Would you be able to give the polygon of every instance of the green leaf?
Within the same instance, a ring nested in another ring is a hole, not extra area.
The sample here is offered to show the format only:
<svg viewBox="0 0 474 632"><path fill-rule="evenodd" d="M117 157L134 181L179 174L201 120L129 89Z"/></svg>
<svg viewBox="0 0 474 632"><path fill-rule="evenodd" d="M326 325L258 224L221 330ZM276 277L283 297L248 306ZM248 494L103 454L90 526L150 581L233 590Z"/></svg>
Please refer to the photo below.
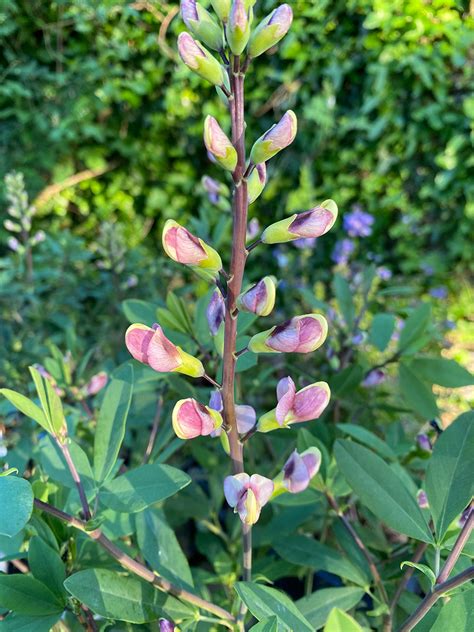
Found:
<svg viewBox="0 0 474 632"><path fill-rule="evenodd" d="M33 507L33 492L30 483L22 478L12 475L5 477L0 477L0 505L1 509L0 534L12 537L19 533L30 519Z"/></svg>
<svg viewBox="0 0 474 632"><path fill-rule="evenodd" d="M97 482L101 483L107 479L115 465L125 433L126 423L131 403L133 387L133 367L127 364L115 373L110 383L107 387L100 410L95 433L94 446L94 474Z"/></svg>
<svg viewBox="0 0 474 632"><path fill-rule="evenodd" d="M313 629L309 623L288 596L278 590L252 582L238 582L235 586L236 591L247 606L252 614L260 621L273 615L277 616L278 626L278 630L283 630L303 632L313 632Z"/></svg>
<svg viewBox="0 0 474 632"><path fill-rule="evenodd" d="M417 377L417 376L409 367L404 364L400 364L399 369L399 384L403 398L408 405L425 419L428 420L438 416L439 412L434 395L429 387Z"/></svg>
<svg viewBox="0 0 474 632"><path fill-rule="evenodd" d="M301 599L296 602L298 608L311 624L314 630L321 628L326 622L333 608L337 608L346 611L357 605L364 595L364 591L360 588L348 587L342 587L340 588L332 588L320 589L308 596Z"/></svg>
<svg viewBox="0 0 474 632"><path fill-rule="evenodd" d="M18 574L8 575L0 574L0 607L5 609L14 611L15 613L27 615L47 615L61 613L64 609L63 604L60 599L51 592L47 586L31 576Z"/></svg>
<svg viewBox="0 0 474 632"><path fill-rule="evenodd" d="M62 452L54 440L50 436L45 436L39 441L40 453L40 461L46 473L55 481L71 489L76 489L76 484L64 459ZM68 440L68 445L71 456L86 491L95 489L95 482L91 466L84 450L76 443L72 440Z"/></svg>
<svg viewBox="0 0 474 632"><path fill-rule="evenodd" d="M10 613L4 620L0 621L0 632L49 632L58 621L61 615L59 612L53 615L33 616L21 615L14 613Z"/></svg>
<svg viewBox="0 0 474 632"><path fill-rule="evenodd" d="M353 300L353 293L346 279L339 274L335 274L333 284L333 290L341 312L348 329L352 329L355 319L355 310Z"/></svg>
<svg viewBox="0 0 474 632"><path fill-rule="evenodd" d="M333 391L338 395L345 395L359 386L362 381L364 374L364 372L361 366L356 364L347 367L332 377L331 378L330 386L332 391Z"/></svg>
<svg viewBox="0 0 474 632"><path fill-rule="evenodd" d="M403 329L401 330L398 347L399 351L403 353L409 351L409 347L420 339L427 328L430 320L431 312L431 306L427 303L422 303L419 307L412 311L408 318L406 320Z"/></svg>
<svg viewBox="0 0 474 632"><path fill-rule="evenodd" d="M265 618L258 623L250 628L249 632L278 632L278 620L276 616L273 616Z"/></svg>
<svg viewBox="0 0 474 632"><path fill-rule="evenodd" d="M106 506L116 511L131 513L138 512L153 504L163 500L173 495L191 482L190 476L171 466L156 463L151 465L143 465L122 475L105 485L100 492L100 499Z"/></svg>
<svg viewBox="0 0 474 632"><path fill-rule="evenodd" d="M372 320L369 332L368 342L376 347L379 351L383 352L388 345L393 334L396 320L394 314L385 313L375 314Z"/></svg>
<svg viewBox="0 0 474 632"><path fill-rule="evenodd" d="M441 435L436 442L426 472L425 488L438 539L441 541L453 519L466 507L474 492L474 480L473 476L474 468L474 412L468 412L457 418Z"/></svg>
<svg viewBox="0 0 474 632"><path fill-rule="evenodd" d="M139 548L145 559L155 571L172 582L188 589L193 586L193 580L190 568L186 558L173 531L167 523L163 513L156 510L148 509L136 515L135 519L137 540Z"/></svg>
<svg viewBox="0 0 474 632"><path fill-rule="evenodd" d="M51 427L48 420L39 406L38 406L25 396L10 389L0 389L0 393L14 406L23 414L35 421L48 432L51 432Z"/></svg>
<svg viewBox="0 0 474 632"><path fill-rule="evenodd" d="M400 566L402 570L404 566L408 566L416 569L423 573L429 580L433 587L436 582L436 577L434 573L429 566L421 563L415 563L411 561L403 561Z"/></svg>
<svg viewBox="0 0 474 632"><path fill-rule="evenodd" d="M372 432L361 426L348 423L337 424L337 427L343 432L376 451L382 456L391 459L397 458L395 454L388 444Z"/></svg>
<svg viewBox="0 0 474 632"><path fill-rule="evenodd" d="M420 509L415 498L410 493L400 479L382 459L366 448L347 440L338 440L335 445L335 455L337 463L348 483L359 497L361 502L365 505L380 519L393 529L416 539L429 543L433 541L431 533L425 518Z"/></svg>
<svg viewBox="0 0 474 632"><path fill-rule="evenodd" d="M156 320L156 312L157 306L152 303L146 301L135 299L128 299L122 302L122 310L126 318L131 324L140 323L151 327Z"/></svg>
<svg viewBox="0 0 474 632"><path fill-rule="evenodd" d="M324 628L324 632L362 632L362 627L358 624L356 620L339 608L334 608L330 613Z"/></svg>
<svg viewBox="0 0 474 632"><path fill-rule="evenodd" d="M469 371L452 359L440 358L421 357L413 360L410 364L410 368L426 382L449 388L457 388L467 386L474 384L474 377Z"/></svg>
<svg viewBox="0 0 474 632"><path fill-rule="evenodd" d="M64 584L66 590L95 613L104 617L138 624L156 620L162 615L172 619L193 616L193 610L173 597L157 590L147 583L131 577L127 577L106 569L87 569L74 574L67 578Z"/></svg>
<svg viewBox="0 0 474 632"><path fill-rule="evenodd" d="M48 379L42 377L38 370L34 366L30 366L29 369L35 385L47 422L50 427L49 432L58 435L64 430L66 423L63 411L61 400Z"/></svg>
<svg viewBox="0 0 474 632"><path fill-rule="evenodd" d="M61 598L65 593L63 583L66 577L65 567L57 551L50 547L42 538L35 536L30 540L28 552L28 561L30 570L35 578L45 584L53 592Z"/></svg>
<svg viewBox="0 0 474 632"><path fill-rule="evenodd" d="M430 632L471 632L474 618L474 588L471 588L455 595L442 607L440 612L436 619L434 624L431 628Z"/></svg>
<svg viewBox="0 0 474 632"><path fill-rule="evenodd" d="M340 576L362 586L366 585L366 578L338 551L320 543L318 541L302 535L296 535L287 537L273 545L277 553L284 559L294 564L312 568L317 571L323 570Z"/></svg>

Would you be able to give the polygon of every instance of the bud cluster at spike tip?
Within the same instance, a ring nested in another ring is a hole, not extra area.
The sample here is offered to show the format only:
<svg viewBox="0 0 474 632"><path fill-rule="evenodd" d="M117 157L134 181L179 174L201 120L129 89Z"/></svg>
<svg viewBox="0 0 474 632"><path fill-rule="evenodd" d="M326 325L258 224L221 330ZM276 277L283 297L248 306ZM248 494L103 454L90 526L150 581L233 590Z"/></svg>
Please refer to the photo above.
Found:
<svg viewBox="0 0 474 632"><path fill-rule="evenodd" d="M204 127L204 142L208 151L213 157L218 164L228 171L233 171L236 167L238 158L236 150L227 136L224 132L215 118L209 115L205 118Z"/></svg>
<svg viewBox="0 0 474 632"><path fill-rule="evenodd" d="M305 314L307 315L296 316L280 325L271 328L253 336L249 342L248 346L249 350L255 353L309 353L315 350L324 343L327 336L328 327L326 319L321 314Z"/></svg>
<svg viewBox="0 0 474 632"><path fill-rule="evenodd" d="M178 37L178 51L181 58L187 67L212 84L216 86L222 86L226 81L225 70L212 54L209 53L206 49L193 39L189 33L183 32Z"/></svg>
<svg viewBox="0 0 474 632"><path fill-rule="evenodd" d="M250 18L245 0L233 0L229 16L226 32L227 41L231 50L234 55L240 55L244 50L250 38Z"/></svg>
<svg viewBox="0 0 474 632"><path fill-rule="evenodd" d="M311 447L299 454L295 449L285 463L281 472L274 480L275 488L273 495L274 497L286 491L293 493L299 493L305 490L309 485L312 478L318 473L321 463L321 452L315 447Z"/></svg>
<svg viewBox="0 0 474 632"><path fill-rule="evenodd" d="M233 508L235 513L238 513L241 520L244 524L253 525L258 521L262 507L268 502L274 490L274 484L272 480L257 474L249 476L246 472L232 476L228 476L224 481L224 491L227 502Z"/></svg>
<svg viewBox="0 0 474 632"><path fill-rule="evenodd" d="M195 0L181 0L181 14L183 21L189 30L201 41L207 46L217 51L221 50L223 46L223 33L219 25L209 12Z"/></svg>
<svg viewBox="0 0 474 632"><path fill-rule="evenodd" d="M296 213L289 217L272 224L265 229L261 236L262 242L268 244L284 243L294 241L303 238L318 238L325 234L333 227L338 215L338 208L336 204L333 200L325 200L322 204L308 211L300 213Z"/></svg>
<svg viewBox="0 0 474 632"><path fill-rule="evenodd" d="M250 161L254 164L262 163L267 161L292 143L297 133L297 119L294 111L288 110L283 116L278 123L274 125L255 142L251 150L250 157Z"/></svg>
<svg viewBox="0 0 474 632"><path fill-rule="evenodd" d="M125 336L125 342L128 350L133 358L159 372L178 372L193 377L202 377L205 373L203 365L200 361L184 351L178 346L173 344L165 335L161 327L156 323L152 328L142 324L132 324L127 330Z"/></svg>
<svg viewBox="0 0 474 632"><path fill-rule="evenodd" d="M319 418L327 406L330 400L330 390L329 385L325 382L319 382L311 384L296 392L295 384L291 377L286 377L279 381L277 387L277 398L278 402L276 408L261 416L258 421L257 428L258 432L268 432L272 430Z"/></svg>
<svg viewBox="0 0 474 632"><path fill-rule="evenodd" d="M249 53L250 57L257 57L276 45L286 34L291 26L293 18L293 13L291 7L287 4L283 4L278 7L258 24L251 37L249 45Z"/></svg>
<svg viewBox="0 0 474 632"><path fill-rule="evenodd" d="M212 6L215 12L221 21L225 23L227 22L230 13L231 5L231 0L210 0Z"/></svg>
<svg viewBox="0 0 474 632"><path fill-rule="evenodd" d="M172 422L173 428L177 436L181 439L192 439L201 436L208 436L222 426L223 420L221 414L214 409L207 407L191 398L180 400L175 404L172 415Z"/></svg>
<svg viewBox="0 0 474 632"><path fill-rule="evenodd" d="M202 240L194 236L186 229L173 220L167 220L164 227L162 237L163 248L168 256L173 260L179 263L206 270L212 273L218 273L222 268L222 262L219 254Z"/></svg>
<svg viewBox="0 0 474 632"><path fill-rule="evenodd" d="M240 310L256 314L260 316L266 316L270 314L275 304L276 292L275 279L270 276L266 276L256 284L240 295L237 299L237 305Z"/></svg>

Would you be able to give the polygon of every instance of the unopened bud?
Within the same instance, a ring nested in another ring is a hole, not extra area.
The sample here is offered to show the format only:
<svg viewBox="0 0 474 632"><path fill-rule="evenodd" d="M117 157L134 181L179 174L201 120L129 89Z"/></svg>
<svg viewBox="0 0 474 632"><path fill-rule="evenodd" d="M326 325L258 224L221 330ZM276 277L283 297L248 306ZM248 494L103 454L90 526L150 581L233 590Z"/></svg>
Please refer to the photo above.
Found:
<svg viewBox="0 0 474 632"><path fill-rule="evenodd" d="M186 229L173 220L167 220L164 227L162 238L163 247L167 255L175 261L196 268L201 268L215 274L222 268L222 262L219 254L202 240L194 236Z"/></svg>
<svg viewBox="0 0 474 632"><path fill-rule="evenodd" d="M226 33L228 43L231 50L234 55L240 55L244 50L249 40L250 34L250 23L248 11L243 0L233 0L228 22Z"/></svg>
<svg viewBox="0 0 474 632"><path fill-rule="evenodd" d="M256 28L252 35L249 46L249 55L252 57L257 57L278 43L287 33L292 23L293 15L291 7L287 4L283 4L277 8L262 21Z"/></svg>
<svg viewBox="0 0 474 632"><path fill-rule="evenodd" d="M225 83L224 70L220 63L202 46L197 42L187 33L183 31L178 38L178 51L183 62L192 70L197 74L214 85L221 86Z"/></svg>
<svg viewBox="0 0 474 632"><path fill-rule="evenodd" d="M296 135L297 129L297 119L294 111L288 110L283 116L278 123L274 125L253 144L250 156L250 160L255 164L265 162L274 156L280 151L292 143Z"/></svg>
<svg viewBox="0 0 474 632"><path fill-rule="evenodd" d="M281 473L275 480L276 487L280 485L286 490L291 493L298 493L304 491L308 487L311 480L318 472L321 464L321 452L315 447L311 447L300 454L295 450L286 462Z"/></svg>
<svg viewBox="0 0 474 632"><path fill-rule="evenodd" d="M316 314L309 314L294 317L281 325L275 326L252 337L248 346L249 350L255 353L279 353L283 352L302 353L308 353L313 351L323 344L327 336L328 327L326 319L322 315Z"/></svg>
<svg viewBox="0 0 474 632"><path fill-rule="evenodd" d="M231 0L210 0L211 4L219 18L219 19L225 23L229 17L231 6Z"/></svg>
<svg viewBox="0 0 474 632"><path fill-rule="evenodd" d="M256 165L248 179L247 183L248 199L248 203L251 204L259 197L263 190L265 186L266 182L266 166L264 162Z"/></svg>
<svg viewBox="0 0 474 632"><path fill-rule="evenodd" d="M275 303L276 289L274 278L270 276L266 276L260 281L238 297L237 302L239 309L256 314L260 316L266 316L270 314L273 309Z"/></svg>
<svg viewBox="0 0 474 632"><path fill-rule="evenodd" d="M223 45L223 34L221 29L210 13L195 0L181 0L181 14L184 22L188 29L201 41L207 46L218 51L222 49Z"/></svg>
<svg viewBox="0 0 474 632"><path fill-rule="evenodd" d="M220 327L224 320L225 314L225 303L220 290L216 289L213 293L207 308L206 313L209 329L212 336L217 335Z"/></svg>
<svg viewBox="0 0 474 632"><path fill-rule="evenodd" d="M262 242L269 244L283 243L297 240L301 238L314 238L322 236L330 230L334 224L337 218L338 210L336 203L332 200L326 200L321 205L302 213L296 214L275 223L266 228L261 236Z"/></svg>
<svg viewBox="0 0 474 632"><path fill-rule="evenodd" d="M226 170L233 171L236 167L238 158L236 150L227 136L223 131L216 119L211 116L207 116L204 123L204 142L208 151L218 163Z"/></svg>
<svg viewBox="0 0 474 632"><path fill-rule="evenodd" d="M172 422L173 428L177 436L182 439L191 439L200 436L206 436L210 434L222 425L223 421L221 414L217 411L204 405L191 398L180 400L175 404L172 415Z"/></svg>

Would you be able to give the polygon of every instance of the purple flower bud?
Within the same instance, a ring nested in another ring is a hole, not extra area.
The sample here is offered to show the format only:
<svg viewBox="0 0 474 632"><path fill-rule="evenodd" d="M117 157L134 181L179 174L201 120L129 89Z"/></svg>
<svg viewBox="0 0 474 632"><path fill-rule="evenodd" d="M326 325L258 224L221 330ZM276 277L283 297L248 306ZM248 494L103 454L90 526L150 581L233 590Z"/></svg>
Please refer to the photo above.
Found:
<svg viewBox="0 0 474 632"><path fill-rule="evenodd" d="M14 237L10 237L7 242L8 243L8 247L15 252L16 252L20 251L21 245L18 239Z"/></svg>
<svg viewBox="0 0 474 632"><path fill-rule="evenodd" d="M240 55L247 45L250 35L250 22L245 0L233 0L229 17L226 33L228 43L231 50L234 55Z"/></svg>
<svg viewBox="0 0 474 632"><path fill-rule="evenodd" d="M308 314L306 315L296 316L282 324L260 333L253 336L249 343L249 349L256 353L269 353L276 352L299 353L308 353L313 351L323 344L327 336L327 322L325 318L318 314Z"/></svg>
<svg viewBox="0 0 474 632"><path fill-rule="evenodd" d="M420 267L421 270L428 276L432 276L434 273L434 268L430 265L425 262L421 262Z"/></svg>
<svg viewBox="0 0 474 632"><path fill-rule="evenodd" d="M214 85L221 86L224 82L224 76L222 67L216 59L204 48L189 35L189 33L183 32L178 37L178 51L183 63L197 74Z"/></svg>
<svg viewBox="0 0 474 632"><path fill-rule="evenodd" d="M286 462L283 468L283 484L290 493L298 493L304 491L308 486L312 478L316 475L319 470L321 462L321 452L316 448L310 448L299 455L296 449Z"/></svg>
<svg viewBox="0 0 474 632"><path fill-rule="evenodd" d="M181 14L184 22L187 27L199 40L203 41L206 45L215 50L219 50L222 48L223 36L221 29L210 13L202 6L194 0L181 0Z"/></svg>
<svg viewBox="0 0 474 632"><path fill-rule="evenodd" d="M192 21L196 21L199 19L196 4L196 0L181 0L181 15L183 20L185 24L188 28L192 29Z"/></svg>
<svg viewBox="0 0 474 632"><path fill-rule="evenodd" d="M356 346L358 346L362 344L365 340L366 336L365 336L364 332L357 332L352 338L352 344Z"/></svg>
<svg viewBox="0 0 474 632"><path fill-rule="evenodd" d="M260 232L260 230L261 230L259 221L257 218L253 218L248 224L247 229L247 240L251 240L255 239Z"/></svg>
<svg viewBox="0 0 474 632"><path fill-rule="evenodd" d="M46 237L45 232L42 230L40 230L36 232L32 239L32 244L35 245L44 241Z"/></svg>
<svg viewBox="0 0 474 632"><path fill-rule="evenodd" d="M390 280L392 276L392 272L391 271L388 267L384 266L379 266L377 269L377 275L381 280L385 281Z"/></svg>
<svg viewBox="0 0 474 632"><path fill-rule="evenodd" d="M377 386L384 382L386 378L384 371L380 369L376 369L371 371L363 381L361 386L368 388Z"/></svg>
<svg viewBox="0 0 474 632"><path fill-rule="evenodd" d="M219 412L222 412L223 408L223 402L221 392L220 390L214 390L211 394L209 402L209 407Z"/></svg>
<svg viewBox="0 0 474 632"><path fill-rule="evenodd" d="M206 313L209 328L211 335L216 336L220 326L224 320L225 314L225 303L221 293L217 288L213 293L207 308Z"/></svg>
<svg viewBox="0 0 474 632"><path fill-rule="evenodd" d="M346 265L355 249L355 243L351 240L346 238L336 242L336 243L333 251L331 257L334 262L339 265Z"/></svg>
<svg viewBox="0 0 474 632"><path fill-rule="evenodd" d="M283 116L278 123L274 125L257 140L253 146L251 151L250 160L255 164L264 163L283 149L292 143L296 135L297 129L297 119L294 111L288 110Z"/></svg>
<svg viewBox="0 0 474 632"><path fill-rule="evenodd" d="M371 235L372 231L371 227L374 222L373 216L363 211L357 206L354 211L345 215L343 221L344 228L351 237L366 237Z"/></svg>
<svg viewBox="0 0 474 632"><path fill-rule="evenodd" d="M430 296L437 299L446 299L448 295L447 289L444 285L439 287L433 288L429 291Z"/></svg>
<svg viewBox="0 0 474 632"><path fill-rule="evenodd" d="M422 509L428 509L429 507L428 499L425 491L420 489L417 493L417 498L418 506Z"/></svg>
<svg viewBox="0 0 474 632"><path fill-rule="evenodd" d="M427 434L423 433L420 433L422 434L417 435L416 439L418 445L423 451L430 452L432 451L432 445L430 440Z"/></svg>
<svg viewBox="0 0 474 632"><path fill-rule="evenodd" d="M175 625L170 621L166 619L160 619L159 622L159 632L174 632L175 630Z"/></svg>
<svg viewBox="0 0 474 632"><path fill-rule="evenodd" d="M229 476L224 481L224 491L226 499L228 503L240 517L241 521L245 524L250 525L254 524L258 521L262 507L268 502L274 490L274 483L269 479L257 474L250 476L245 473Z"/></svg>
<svg viewBox="0 0 474 632"><path fill-rule="evenodd" d="M256 57L260 55L277 44L284 36L288 31L292 23L293 15L291 7L287 4L283 4L275 9L272 13L262 20L257 27L252 35L249 47L249 53L251 57Z"/></svg>
<svg viewBox="0 0 474 632"><path fill-rule="evenodd" d="M267 276L262 279L255 285L242 294L237 299L237 304L239 309L262 316L266 316L270 314L273 309L275 302L276 290L274 278Z"/></svg>

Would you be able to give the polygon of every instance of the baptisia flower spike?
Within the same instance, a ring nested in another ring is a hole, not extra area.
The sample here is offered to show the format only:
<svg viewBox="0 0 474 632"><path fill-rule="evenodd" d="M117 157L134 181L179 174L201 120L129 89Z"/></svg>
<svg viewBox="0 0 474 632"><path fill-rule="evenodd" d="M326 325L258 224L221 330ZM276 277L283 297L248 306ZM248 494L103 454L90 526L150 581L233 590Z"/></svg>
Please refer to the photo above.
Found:
<svg viewBox="0 0 474 632"><path fill-rule="evenodd" d="M276 289L274 277L266 276L253 286L237 298L237 305L241 310L256 314L260 316L266 316L270 314L273 309L275 303Z"/></svg>
<svg viewBox="0 0 474 632"><path fill-rule="evenodd" d="M253 144L250 156L250 161L254 164L265 162L274 156L280 151L290 145L293 141L297 132L297 119L294 111L288 110L283 116L278 123L274 125Z"/></svg>
<svg viewBox="0 0 474 632"><path fill-rule="evenodd" d="M279 381L277 388L277 398L278 402L277 407L260 417L257 426L257 430L261 432L266 432L283 427L287 427L293 424L307 421L319 418L329 403L330 397L330 388L326 382L320 382L314 383L296 392L295 382L290 377L286 377Z"/></svg>
<svg viewBox="0 0 474 632"><path fill-rule="evenodd" d="M223 48L223 34L221 29L210 13L195 0L181 0L181 14L184 22L188 29L200 40L207 46L218 51Z"/></svg>
<svg viewBox="0 0 474 632"><path fill-rule="evenodd" d="M186 229L173 220L167 220L164 227L162 237L163 248L168 256L175 261L196 268L200 268L210 272L216 274L222 269L222 262L219 254L202 240L194 236Z"/></svg>
<svg viewBox="0 0 474 632"><path fill-rule="evenodd" d="M238 513L242 522L248 525L253 525L258 521L262 507L269 501L274 489L274 482L267 478L256 474L249 476L246 472L232 476L228 476L224 481L224 491L227 502L234 509L234 513Z"/></svg>
<svg viewBox="0 0 474 632"><path fill-rule="evenodd" d="M302 353L308 353L314 351L323 344L327 336L328 327L326 319L322 315L316 314L308 314L306 315L296 316L280 325L271 328L253 336L249 342L248 349L255 353L279 353L283 352Z"/></svg>
<svg viewBox="0 0 474 632"><path fill-rule="evenodd" d="M236 150L227 136L223 131L216 119L211 116L207 116L204 123L204 142L207 149L215 160L219 164L225 169L229 171L234 171L238 158Z"/></svg>
<svg viewBox="0 0 474 632"><path fill-rule="evenodd" d="M290 456L286 462L281 473L274 479L275 489L272 497L274 497L286 491L293 493L298 493L303 491L308 487L311 480L318 472L321 464L321 453L316 447L312 447L299 454L296 449Z"/></svg>
<svg viewBox="0 0 474 632"><path fill-rule="evenodd" d="M251 173L248 179L247 183L248 199L248 203L251 204L259 197L265 187L267 175L266 170L266 163L261 163L256 165L255 169Z"/></svg>
<svg viewBox="0 0 474 632"><path fill-rule="evenodd" d="M159 372L178 372L193 377L202 377L205 371L201 362L175 345L165 336L161 327L157 323L151 328L143 324L133 324L127 330L125 337L125 342L128 350L135 359L149 366Z"/></svg>
<svg viewBox="0 0 474 632"><path fill-rule="evenodd" d="M188 33L184 32L178 36L178 51L181 58L185 65L197 74L215 86L222 86L226 81L224 68L221 65L206 49L197 42Z"/></svg>
<svg viewBox="0 0 474 632"><path fill-rule="evenodd" d="M227 41L231 50L234 55L240 55L244 50L249 40L250 34L250 21L245 0L233 0L226 32Z"/></svg>
<svg viewBox="0 0 474 632"><path fill-rule="evenodd" d="M338 213L338 208L336 204L333 200L326 200L320 205L308 211L294 214L290 217L275 223L266 228L262 234L261 239L263 243L271 244L282 243L293 241L303 238L316 238L322 236L330 230L336 221Z"/></svg>
<svg viewBox="0 0 474 632"><path fill-rule="evenodd" d="M207 407L191 398L180 400L175 404L172 415L172 422L173 428L177 436L181 439L191 439L200 436L208 436L222 426L223 420L221 414L217 411Z"/></svg>
<svg viewBox="0 0 474 632"><path fill-rule="evenodd" d="M257 57L278 43L287 33L292 23L293 17L293 13L291 8L288 4L284 4L278 7L258 24L252 35L249 46L249 53L250 57Z"/></svg>

